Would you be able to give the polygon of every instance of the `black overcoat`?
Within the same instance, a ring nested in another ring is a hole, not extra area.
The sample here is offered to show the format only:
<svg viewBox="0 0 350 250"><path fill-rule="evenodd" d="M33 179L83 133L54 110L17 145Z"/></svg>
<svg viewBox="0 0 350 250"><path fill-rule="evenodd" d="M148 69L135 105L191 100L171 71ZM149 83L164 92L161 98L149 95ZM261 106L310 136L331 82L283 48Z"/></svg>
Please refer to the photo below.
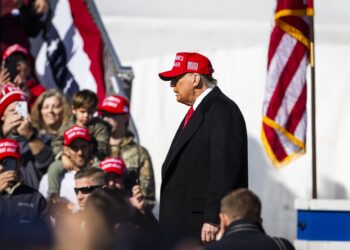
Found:
<svg viewBox="0 0 350 250"><path fill-rule="evenodd" d="M178 232L199 239L203 223L219 224L220 200L230 191L242 187L248 187L247 138L247 133L244 119L237 105L220 91L219 87L214 87L212 91L205 97L196 109L186 127L182 129L184 120L179 126L162 167L162 179L160 199L160 210L159 219L160 225L169 230Z"/></svg>

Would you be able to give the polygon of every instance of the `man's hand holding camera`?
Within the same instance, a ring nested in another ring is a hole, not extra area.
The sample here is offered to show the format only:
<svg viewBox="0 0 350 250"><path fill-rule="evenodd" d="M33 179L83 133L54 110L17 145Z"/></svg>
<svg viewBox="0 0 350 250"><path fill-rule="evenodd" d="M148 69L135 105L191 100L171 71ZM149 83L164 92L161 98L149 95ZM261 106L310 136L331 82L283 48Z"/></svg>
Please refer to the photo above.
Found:
<svg viewBox="0 0 350 250"><path fill-rule="evenodd" d="M140 185L136 185L132 187L130 201L133 206L142 212L144 212L144 196L142 195Z"/></svg>
<svg viewBox="0 0 350 250"><path fill-rule="evenodd" d="M18 113L16 110L13 110L9 111L8 115L6 115L6 117L3 122L3 132L4 136L7 136L10 132L15 130L19 127L23 120L23 119Z"/></svg>
<svg viewBox="0 0 350 250"><path fill-rule="evenodd" d="M4 190L10 186L10 183L15 181L17 177L17 175L15 171L3 171L5 172L0 172L0 192L4 191Z"/></svg>
<svg viewBox="0 0 350 250"><path fill-rule="evenodd" d="M36 131L35 130L32 125L32 122L30 116L26 114L20 114L19 110L13 109L15 110L10 110L4 119L3 124L3 132L4 136L7 136L11 131L15 131L16 132L27 140L31 140L30 139ZM26 102L25 105L27 105Z"/></svg>
<svg viewBox="0 0 350 250"><path fill-rule="evenodd" d="M46 144L40 141L37 137L37 130L32 126L32 122L30 116L26 113L28 112L27 108L22 109L18 109L14 108L14 109L8 111L8 112L3 118L3 135L6 137L11 131L23 137L27 142L31 150L33 155L39 154ZM19 106L23 107L28 104L25 103Z"/></svg>
<svg viewBox="0 0 350 250"><path fill-rule="evenodd" d="M20 124L17 128L17 130L18 134L25 138L27 140L29 140L35 132L34 127L33 129L32 122L30 116L26 116L28 117L23 118L23 116Z"/></svg>

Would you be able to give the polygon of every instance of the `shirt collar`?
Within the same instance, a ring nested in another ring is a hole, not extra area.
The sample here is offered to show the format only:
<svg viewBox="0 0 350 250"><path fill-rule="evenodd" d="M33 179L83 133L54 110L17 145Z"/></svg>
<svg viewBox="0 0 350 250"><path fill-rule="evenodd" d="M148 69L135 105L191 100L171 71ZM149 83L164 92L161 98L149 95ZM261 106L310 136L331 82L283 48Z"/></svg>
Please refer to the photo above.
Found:
<svg viewBox="0 0 350 250"><path fill-rule="evenodd" d="M194 110L196 110L196 109L204 98L205 98L205 96L209 94L213 88L214 87L208 87L204 92L197 97L192 107L193 107Z"/></svg>

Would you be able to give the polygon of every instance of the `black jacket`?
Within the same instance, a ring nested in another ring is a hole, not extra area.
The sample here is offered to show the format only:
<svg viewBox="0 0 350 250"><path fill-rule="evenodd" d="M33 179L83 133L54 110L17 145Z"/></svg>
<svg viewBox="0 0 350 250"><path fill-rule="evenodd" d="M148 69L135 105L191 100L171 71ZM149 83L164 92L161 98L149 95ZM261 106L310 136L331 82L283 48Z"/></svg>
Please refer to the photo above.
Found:
<svg viewBox="0 0 350 250"><path fill-rule="evenodd" d="M0 222L23 223L28 223L35 222L39 220L46 220L46 212L47 204L45 198L36 190L24 184L20 184L19 186L15 188L13 192L9 194L5 191L2 192L0 196Z"/></svg>
<svg viewBox="0 0 350 250"><path fill-rule="evenodd" d="M53 234L49 218L46 212L46 200L38 191L24 184L21 184L10 194L5 191L0 194L0 243L1 249L51 249L53 242Z"/></svg>
<svg viewBox="0 0 350 250"><path fill-rule="evenodd" d="M185 236L191 236L199 239L203 222L219 224L219 216L220 200L230 191L242 187L248 187L247 140L247 133L244 119L237 105L222 93L216 86L202 101L196 109L186 127L182 130L183 120L174 138L162 167L162 179L160 199L160 212L159 219L160 225L164 228L177 231Z"/></svg>
<svg viewBox="0 0 350 250"><path fill-rule="evenodd" d="M250 220L244 219L246 220L238 220L230 224L230 226L226 229L224 234L221 240L210 244L205 247L204 250L230 250L234 249L245 250L283 250L294 250L294 248L290 242L285 239L281 238L273 238L265 234L265 233L261 225Z"/></svg>

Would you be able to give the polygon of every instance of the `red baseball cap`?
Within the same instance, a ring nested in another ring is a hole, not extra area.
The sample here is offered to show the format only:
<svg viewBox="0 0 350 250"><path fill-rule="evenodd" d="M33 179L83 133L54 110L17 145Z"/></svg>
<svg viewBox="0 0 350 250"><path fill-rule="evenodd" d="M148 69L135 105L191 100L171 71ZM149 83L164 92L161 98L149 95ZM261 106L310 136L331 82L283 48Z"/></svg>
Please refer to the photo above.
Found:
<svg viewBox="0 0 350 250"><path fill-rule="evenodd" d="M124 161L120 158L106 158L106 159L100 162L99 164L100 168L104 170L107 173L115 173L119 175L124 175L126 167Z"/></svg>
<svg viewBox="0 0 350 250"><path fill-rule="evenodd" d="M68 146L69 145L70 145L72 141L79 138L79 139L83 139L87 141L91 141L91 137L88 129L86 128L80 127L76 125L74 125L64 132L64 145Z"/></svg>
<svg viewBox="0 0 350 250"><path fill-rule="evenodd" d="M114 96L109 96L105 98L104 99L101 106L100 106L98 110L115 114L129 114L129 104L128 100L124 97L122 96L116 95Z"/></svg>
<svg viewBox="0 0 350 250"><path fill-rule="evenodd" d="M6 108L12 103L16 101L27 101L27 96L23 91L12 84L8 83L2 86L0 92L0 116L1 118Z"/></svg>
<svg viewBox="0 0 350 250"><path fill-rule="evenodd" d="M159 76L162 80L167 81L171 80L176 77L186 73L198 73L203 75L207 75L211 76L213 72L212 64L208 58L198 53L193 52L180 52L176 54L176 56L172 70L159 73Z"/></svg>
<svg viewBox="0 0 350 250"><path fill-rule="evenodd" d="M17 52L19 52L29 57L29 53L27 49L23 47L18 44L15 44L10 46L4 51L2 59L4 61L14 53Z"/></svg>
<svg viewBox="0 0 350 250"><path fill-rule="evenodd" d="M0 160L7 157L13 157L19 159L21 159L21 156L18 143L14 140L10 139L0 139Z"/></svg>

